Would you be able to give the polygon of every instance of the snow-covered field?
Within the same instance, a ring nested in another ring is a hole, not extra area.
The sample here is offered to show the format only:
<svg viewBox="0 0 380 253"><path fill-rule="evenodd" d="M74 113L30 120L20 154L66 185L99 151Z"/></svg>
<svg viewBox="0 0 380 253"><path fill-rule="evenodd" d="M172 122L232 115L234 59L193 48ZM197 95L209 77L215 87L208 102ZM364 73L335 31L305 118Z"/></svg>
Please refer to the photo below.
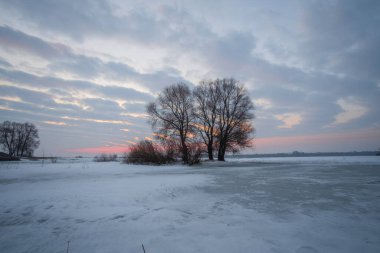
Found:
<svg viewBox="0 0 380 253"><path fill-rule="evenodd" d="M200 166L189 167L177 165L171 166L141 166L120 164L116 162L96 163L85 159L71 160L60 160L56 163L44 162L14 162L0 163L0 252L66 252L68 240L70 253L98 252L142 252L142 242L147 253L216 252L256 252L260 253L271 252L380 252L380 157L317 157L313 158L286 158L232 159L226 163L205 163Z"/></svg>

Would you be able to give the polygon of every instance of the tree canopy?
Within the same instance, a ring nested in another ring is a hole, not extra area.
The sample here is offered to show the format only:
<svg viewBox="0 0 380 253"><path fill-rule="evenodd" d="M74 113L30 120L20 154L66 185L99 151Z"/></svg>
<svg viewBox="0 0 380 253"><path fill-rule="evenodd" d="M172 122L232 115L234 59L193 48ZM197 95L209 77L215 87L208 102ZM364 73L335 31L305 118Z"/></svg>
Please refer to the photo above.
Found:
<svg viewBox="0 0 380 253"><path fill-rule="evenodd" d="M21 157L26 156L31 156L36 148L38 148L39 144L39 139L38 130L34 124L26 122L27 123L20 123L16 122L4 121L0 126L0 144L4 151L8 153L8 155L13 156Z"/></svg>

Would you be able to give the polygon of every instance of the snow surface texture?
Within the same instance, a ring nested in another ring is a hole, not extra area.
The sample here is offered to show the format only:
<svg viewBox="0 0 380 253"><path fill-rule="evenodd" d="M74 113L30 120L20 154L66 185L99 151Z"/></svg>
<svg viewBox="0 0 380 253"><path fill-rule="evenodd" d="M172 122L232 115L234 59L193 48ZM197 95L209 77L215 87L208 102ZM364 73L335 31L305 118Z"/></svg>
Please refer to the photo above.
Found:
<svg viewBox="0 0 380 253"><path fill-rule="evenodd" d="M51 253L66 252L67 241L70 241L69 253L98 252L142 252L141 242L148 253L215 252L221 253L244 252L294 252L299 253L322 252L380 252L380 157L360 157L350 158L327 158L276 159L270 158L243 160L231 159L232 162L221 163L216 162L194 167L178 166L141 166L120 164L116 162L96 163L84 159L72 160L60 160L56 163L44 162L14 162L0 163L0 252L42 252Z"/></svg>

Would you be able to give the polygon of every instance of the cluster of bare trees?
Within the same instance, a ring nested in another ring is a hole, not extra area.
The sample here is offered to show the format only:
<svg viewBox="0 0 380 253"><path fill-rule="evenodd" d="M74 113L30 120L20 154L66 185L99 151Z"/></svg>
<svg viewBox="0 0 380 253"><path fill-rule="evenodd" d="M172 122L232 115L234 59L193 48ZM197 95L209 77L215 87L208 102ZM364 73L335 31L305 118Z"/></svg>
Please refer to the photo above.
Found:
<svg viewBox="0 0 380 253"><path fill-rule="evenodd" d="M219 161L224 161L226 152L236 152L243 148L251 146L253 138L252 134L253 132L252 120L255 116L252 112L254 108L253 104L247 93L246 89L234 79L228 78L205 81L203 81L192 91L185 83L178 83L165 88L158 96L157 101L150 103L147 107L147 111L150 117L150 121L157 137L163 143L171 142L171 147L178 147L178 151L180 152L184 163L192 163L195 155L198 157L202 151L206 151L210 160L214 160L214 153Z"/></svg>
<svg viewBox="0 0 380 253"><path fill-rule="evenodd" d="M4 151L8 153L9 156L15 156L20 157L27 156L31 156L36 148L39 146L39 141L38 130L34 124L26 122L27 123L21 123L5 121L0 124L0 144Z"/></svg>
<svg viewBox="0 0 380 253"><path fill-rule="evenodd" d="M112 162L117 161L118 157L117 154L107 154L103 153L98 156L95 156L94 159L95 162Z"/></svg>

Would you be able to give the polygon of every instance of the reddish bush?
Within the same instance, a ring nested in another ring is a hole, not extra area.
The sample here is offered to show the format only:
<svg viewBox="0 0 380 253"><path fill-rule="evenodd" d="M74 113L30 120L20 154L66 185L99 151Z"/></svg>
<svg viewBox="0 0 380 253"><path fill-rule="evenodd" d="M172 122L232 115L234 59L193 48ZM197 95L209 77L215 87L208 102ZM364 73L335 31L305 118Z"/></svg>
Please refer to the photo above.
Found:
<svg viewBox="0 0 380 253"><path fill-rule="evenodd" d="M128 163L139 164L166 164L175 161L174 157L174 153L169 149L167 150L156 145L150 141L142 141L137 144L130 147L130 152L125 156L124 162Z"/></svg>

